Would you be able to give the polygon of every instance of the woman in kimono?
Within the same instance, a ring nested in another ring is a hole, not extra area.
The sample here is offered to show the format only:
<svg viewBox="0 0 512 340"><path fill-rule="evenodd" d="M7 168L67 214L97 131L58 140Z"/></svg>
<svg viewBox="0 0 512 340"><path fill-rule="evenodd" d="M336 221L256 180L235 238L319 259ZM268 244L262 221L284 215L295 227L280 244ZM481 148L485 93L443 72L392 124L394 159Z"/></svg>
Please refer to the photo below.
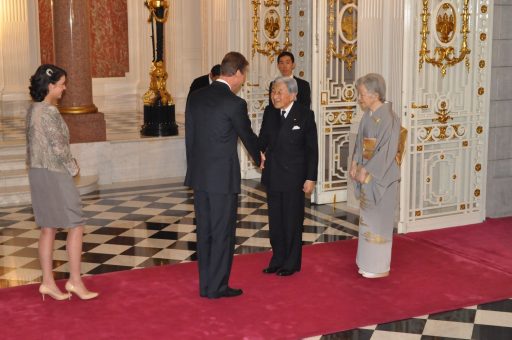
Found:
<svg viewBox="0 0 512 340"><path fill-rule="evenodd" d="M385 101L385 82L382 76L378 74L368 74L356 80L356 87L358 91L358 100L364 114L359 126L350 169L350 176L355 183L355 195L360 201L360 214L358 248L356 260L361 276L368 278L376 278L388 276L390 269L393 231L395 223L395 210L398 203L398 192L400 176L400 169L396 158L398 149L400 130L400 123L399 119L392 110L391 103Z"/></svg>

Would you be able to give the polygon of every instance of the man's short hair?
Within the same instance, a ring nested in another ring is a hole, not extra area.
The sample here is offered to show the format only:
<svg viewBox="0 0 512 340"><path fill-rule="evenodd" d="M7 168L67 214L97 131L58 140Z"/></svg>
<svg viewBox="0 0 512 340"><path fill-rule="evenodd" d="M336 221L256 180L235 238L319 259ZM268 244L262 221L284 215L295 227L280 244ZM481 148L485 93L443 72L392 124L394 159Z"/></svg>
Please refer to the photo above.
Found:
<svg viewBox="0 0 512 340"><path fill-rule="evenodd" d="M291 52L287 51L285 51L281 52L278 56L277 61L279 64L280 59L283 57L287 56L291 58L292 63L296 62L294 60L294 56Z"/></svg>
<svg viewBox="0 0 512 340"><path fill-rule="evenodd" d="M244 73L246 68L249 64L247 60L241 53L232 51L226 54L223 59L221 65L221 72L220 72L222 76L231 76L235 75L237 71Z"/></svg>
<svg viewBox="0 0 512 340"><path fill-rule="evenodd" d="M213 66L210 71L211 76L216 77L220 76L221 70L221 65L219 64L217 64Z"/></svg>
<svg viewBox="0 0 512 340"><path fill-rule="evenodd" d="M284 83L287 87L288 91L291 95L293 93L297 94L298 92L298 88L297 81L292 77L288 77L285 76L281 77L277 77L274 81L272 86L279 83Z"/></svg>

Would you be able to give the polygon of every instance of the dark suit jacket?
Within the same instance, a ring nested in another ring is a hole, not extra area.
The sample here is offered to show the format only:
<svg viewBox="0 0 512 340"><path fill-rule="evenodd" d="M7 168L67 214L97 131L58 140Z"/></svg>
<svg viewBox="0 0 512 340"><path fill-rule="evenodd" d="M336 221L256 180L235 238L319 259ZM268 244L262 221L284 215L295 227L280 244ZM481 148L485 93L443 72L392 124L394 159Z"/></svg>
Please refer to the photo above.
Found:
<svg viewBox="0 0 512 340"><path fill-rule="evenodd" d="M205 74L207 75L204 75L194 79L190 86L189 92L187 98L187 102L189 98L191 94L191 93L203 87L206 87L210 85L209 81L209 74Z"/></svg>
<svg viewBox="0 0 512 340"><path fill-rule="evenodd" d="M193 92L187 102L185 116L185 134L187 165L185 184L197 190L215 193L240 193L240 182L241 178L239 161L237 149L237 142L239 137L253 159L259 164L260 158L257 137L252 130L248 114L246 101L231 92L228 85L215 80L211 85Z"/></svg>
<svg viewBox="0 0 512 340"><path fill-rule="evenodd" d="M294 76L294 78L297 82L298 88L297 98L296 102L297 102L303 105L304 107L309 108L311 107L311 93L310 86L308 82L300 78L298 78ZM271 96L271 91L273 82L271 82L269 88L269 104L272 105Z"/></svg>
<svg viewBox="0 0 512 340"><path fill-rule="evenodd" d="M287 191L301 189L306 180L317 181L318 151L317 131L313 111L295 102L292 107L285 121L281 123L280 110L268 105L264 112L262 125L259 136L260 149L265 152L266 158L262 176L262 182L268 190L279 191Z"/></svg>

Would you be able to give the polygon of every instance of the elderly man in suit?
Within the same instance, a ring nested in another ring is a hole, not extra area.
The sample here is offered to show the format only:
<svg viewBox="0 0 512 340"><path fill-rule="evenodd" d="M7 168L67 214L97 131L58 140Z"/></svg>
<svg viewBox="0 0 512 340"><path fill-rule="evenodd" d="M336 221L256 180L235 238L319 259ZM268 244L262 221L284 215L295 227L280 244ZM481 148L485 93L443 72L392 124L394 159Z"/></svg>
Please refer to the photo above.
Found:
<svg viewBox="0 0 512 340"><path fill-rule="evenodd" d="M290 276L301 269L302 237L305 203L305 194L309 194L313 191L317 177L318 151L317 131L313 111L295 101L298 89L296 79L288 77L279 77L273 82L271 96L273 105L268 105L264 112L262 125L259 136L260 148L265 154L265 165L262 176L262 182L267 192L270 234L273 255L267 268L262 271L268 274L276 273L280 276Z"/></svg>
<svg viewBox="0 0 512 340"><path fill-rule="evenodd" d="M311 95L310 84L306 81L293 75L293 72L296 66L294 56L291 52L283 51L278 55L277 62L277 66L280 72L282 77L287 77L295 79L297 83L296 101L301 104L307 108L310 108L311 104ZM272 82L269 88L269 103L272 104L272 98L271 94L272 88Z"/></svg>
<svg viewBox="0 0 512 340"><path fill-rule="evenodd" d="M242 290L229 287L228 283L233 259L238 198L241 187L241 178L237 144L239 138L257 164L261 164L257 137L251 128L246 101L236 95L246 78L248 62L244 56L237 52L229 52L224 58L221 64L221 76L209 86L198 90L192 93L186 105L185 120L187 168L185 184L194 189L194 203L195 207L200 296L210 298L233 297L242 294Z"/></svg>
<svg viewBox="0 0 512 340"><path fill-rule="evenodd" d="M190 86L189 92L187 97L187 101L190 96L191 93L203 87L207 87L208 86L220 76L220 72L221 66L220 64L216 64L211 68L210 73L199 77L194 79Z"/></svg>

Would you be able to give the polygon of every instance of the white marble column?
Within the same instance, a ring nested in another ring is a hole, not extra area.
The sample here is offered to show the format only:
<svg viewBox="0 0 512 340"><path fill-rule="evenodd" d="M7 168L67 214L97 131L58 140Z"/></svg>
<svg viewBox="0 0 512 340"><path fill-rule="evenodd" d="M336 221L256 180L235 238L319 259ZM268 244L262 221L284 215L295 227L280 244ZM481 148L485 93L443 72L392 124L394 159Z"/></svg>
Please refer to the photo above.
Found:
<svg viewBox="0 0 512 340"><path fill-rule="evenodd" d="M402 65L403 31L403 14L404 0L359 0L358 7L358 59L356 69L356 79L368 73L377 73L382 74L386 82L387 88L386 100L393 102L393 107L397 114L401 115ZM351 127L349 147L350 152L349 159L351 159L355 139L362 113L359 109ZM358 208L360 203L354 197L352 184L349 180L347 203L349 207Z"/></svg>
<svg viewBox="0 0 512 340"><path fill-rule="evenodd" d="M2 101L3 111L15 110L17 108L5 107L8 102L29 100L28 89L28 80L40 63L40 54L38 32L38 23L37 0L2 0L0 6L0 100Z"/></svg>

